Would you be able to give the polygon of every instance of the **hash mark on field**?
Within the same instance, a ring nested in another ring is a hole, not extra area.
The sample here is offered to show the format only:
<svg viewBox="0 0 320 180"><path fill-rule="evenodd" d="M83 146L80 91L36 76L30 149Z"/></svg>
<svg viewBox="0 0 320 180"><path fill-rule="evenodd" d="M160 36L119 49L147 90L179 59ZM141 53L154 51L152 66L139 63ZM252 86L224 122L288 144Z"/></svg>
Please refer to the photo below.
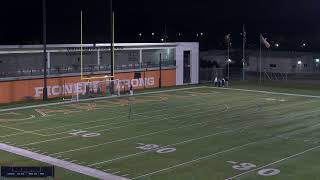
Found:
<svg viewBox="0 0 320 180"><path fill-rule="evenodd" d="M113 172L112 174L118 174L122 171L115 171L117 172Z"/></svg>

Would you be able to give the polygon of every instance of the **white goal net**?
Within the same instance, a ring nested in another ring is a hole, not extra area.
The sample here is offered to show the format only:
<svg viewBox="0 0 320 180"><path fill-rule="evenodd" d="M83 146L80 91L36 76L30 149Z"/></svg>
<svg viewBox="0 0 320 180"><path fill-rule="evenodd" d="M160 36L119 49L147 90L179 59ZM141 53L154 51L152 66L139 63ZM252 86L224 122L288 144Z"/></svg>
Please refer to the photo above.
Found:
<svg viewBox="0 0 320 180"><path fill-rule="evenodd" d="M96 80L98 81L86 82L79 82L76 84L74 93L72 97L72 100L77 101L84 99L108 97L113 96L120 96L120 85L119 80Z"/></svg>

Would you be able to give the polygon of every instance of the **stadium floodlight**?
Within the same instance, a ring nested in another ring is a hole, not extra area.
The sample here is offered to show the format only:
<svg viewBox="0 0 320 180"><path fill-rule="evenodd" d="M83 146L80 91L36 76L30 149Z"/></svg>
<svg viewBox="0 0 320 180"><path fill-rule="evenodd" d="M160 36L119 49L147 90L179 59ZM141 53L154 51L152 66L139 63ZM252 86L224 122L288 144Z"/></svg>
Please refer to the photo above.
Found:
<svg viewBox="0 0 320 180"><path fill-rule="evenodd" d="M205 35L203 34L205 33L200 33L201 36Z"/></svg>
<svg viewBox="0 0 320 180"><path fill-rule="evenodd" d="M304 43L303 42L302 47L306 47L306 43Z"/></svg>
<svg viewBox="0 0 320 180"><path fill-rule="evenodd" d="M156 33L152 33L152 36L156 35L154 34Z"/></svg>
<svg viewBox="0 0 320 180"><path fill-rule="evenodd" d="M315 62L318 63L320 62L320 59L315 59Z"/></svg>
<svg viewBox="0 0 320 180"><path fill-rule="evenodd" d="M297 63L299 64L297 65L301 65L302 63L303 62L299 60Z"/></svg>
<svg viewBox="0 0 320 180"><path fill-rule="evenodd" d="M228 59L227 62L230 63L233 61L230 59Z"/></svg>
<svg viewBox="0 0 320 180"><path fill-rule="evenodd" d="M142 37L142 33L139 33L139 36Z"/></svg>
<svg viewBox="0 0 320 180"><path fill-rule="evenodd" d="M277 43L276 42L275 47L279 47L280 45L281 44Z"/></svg>

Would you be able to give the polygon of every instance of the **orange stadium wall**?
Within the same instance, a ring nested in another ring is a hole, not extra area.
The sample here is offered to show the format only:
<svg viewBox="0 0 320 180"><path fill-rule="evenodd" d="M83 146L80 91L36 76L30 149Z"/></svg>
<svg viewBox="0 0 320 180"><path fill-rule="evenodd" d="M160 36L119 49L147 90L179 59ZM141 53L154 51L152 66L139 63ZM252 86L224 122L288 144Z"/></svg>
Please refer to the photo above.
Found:
<svg viewBox="0 0 320 180"><path fill-rule="evenodd" d="M16 80L12 81L0 82L0 104L19 102L28 99L42 99L43 79L33 79L31 80ZM49 98L56 98L66 96L70 96L73 94L74 84L80 81L80 76L76 76L72 77L57 77L48 79L48 94ZM156 70L154 71L147 71L144 78L144 72L141 72L141 79L134 79L135 72L119 73L115 73L115 79L124 80L131 80L134 89L150 88L154 88L159 87L160 71ZM171 87L176 85L176 69L169 69L165 70L162 70L161 81L161 85L164 87Z"/></svg>

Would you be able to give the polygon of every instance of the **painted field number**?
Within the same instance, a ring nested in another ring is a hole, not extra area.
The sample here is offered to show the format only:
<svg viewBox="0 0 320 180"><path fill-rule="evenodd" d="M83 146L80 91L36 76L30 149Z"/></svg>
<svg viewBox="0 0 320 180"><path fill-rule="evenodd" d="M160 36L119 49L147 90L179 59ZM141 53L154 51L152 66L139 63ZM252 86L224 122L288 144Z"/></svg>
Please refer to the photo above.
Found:
<svg viewBox="0 0 320 180"><path fill-rule="evenodd" d="M160 149L155 152L162 154L175 152L177 150L174 148L162 148L164 149Z"/></svg>
<svg viewBox="0 0 320 180"><path fill-rule="evenodd" d="M273 168L269 169L263 169L259 171L258 172L259 175L264 176L274 176L280 173L280 170L276 169L271 169Z"/></svg>
<svg viewBox="0 0 320 180"><path fill-rule="evenodd" d="M174 148L161 148L161 146L156 144L146 144L140 143L138 144L139 146L135 148L147 151L155 150L157 152L155 153L163 154L175 152L177 150Z"/></svg>
<svg viewBox="0 0 320 180"><path fill-rule="evenodd" d="M102 135L99 133L90 132L86 131L76 130L72 130L72 132L68 134L75 136L78 136L86 138L94 137Z"/></svg>
<svg viewBox="0 0 320 180"><path fill-rule="evenodd" d="M241 163L237 165L233 165L232 168L238 170L243 171L247 171L256 167L256 165L249 163Z"/></svg>
<svg viewBox="0 0 320 180"><path fill-rule="evenodd" d="M240 163L233 161L226 161L231 164L232 164L232 168L240 171L247 171L254 170L257 166L255 164L249 163ZM271 168L264 168L266 169L262 169L258 171L258 175L263 176L274 176L279 174L280 172L280 170Z"/></svg>

